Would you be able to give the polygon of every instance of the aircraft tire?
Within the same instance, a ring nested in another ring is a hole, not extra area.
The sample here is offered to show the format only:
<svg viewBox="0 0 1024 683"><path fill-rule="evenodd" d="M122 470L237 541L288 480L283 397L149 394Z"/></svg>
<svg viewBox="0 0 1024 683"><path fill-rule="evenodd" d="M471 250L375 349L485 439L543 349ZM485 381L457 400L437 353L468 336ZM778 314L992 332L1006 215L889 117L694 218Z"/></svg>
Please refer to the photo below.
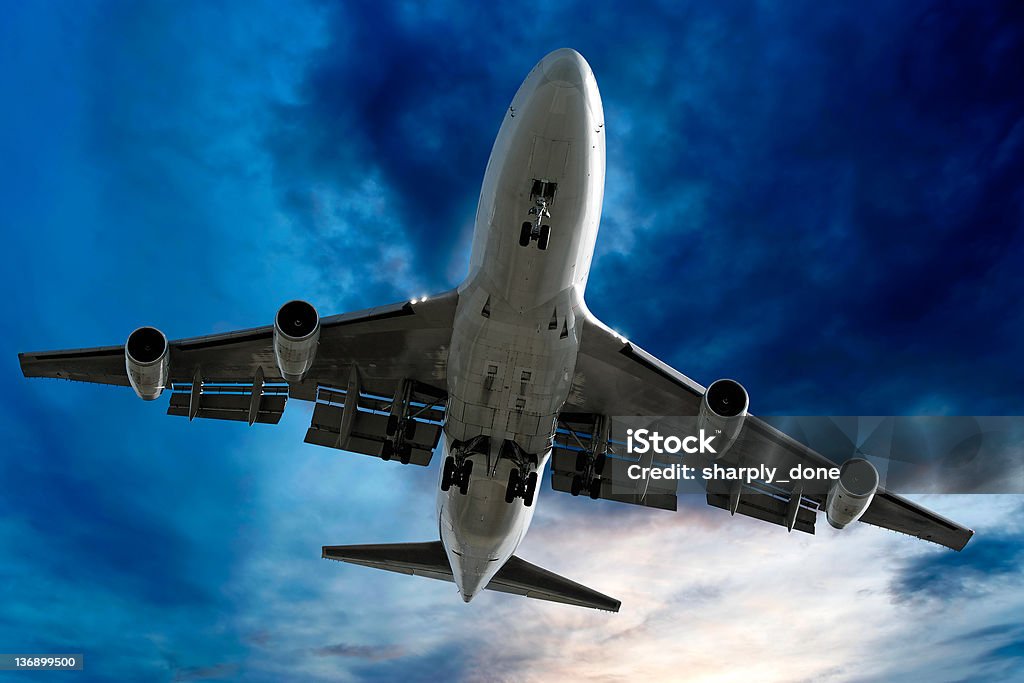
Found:
<svg viewBox="0 0 1024 683"><path fill-rule="evenodd" d="M524 497L524 504L528 507L532 505L535 496L538 479L538 474L535 472L531 472L528 477Z"/></svg>
<svg viewBox="0 0 1024 683"><path fill-rule="evenodd" d="M470 476L473 466L473 462L469 460L466 460L460 469L459 476L459 489L461 494L467 495L470 482Z"/></svg>
<svg viewBox="0 0 1024 683"><path fill-rule="evenodd" d="M510 473L505 495L505 502L509 504L513 503L517 497L517 493L519 476L519 469L513 468Z"/></svg>
<svg viewBox="0 0 1024 683"><path fill-rule="evenodd" d="M454 471L454 459L452 456L448 456L445 460L442 473L441 484L441 491L447 491L450 489L452 482L452 478Z"/></svg>
<svg viewBox="0 0 1024 683"><path fill-rule="evenodd" d="M582 472L585 470L587 463L587 453L584 451L579 451L576 456L575 465L575 470L578 472Z"/></svg>
<svg viewBox="0 0 1024 683"><path fill-rule="evenodd" d="M531 240L532 224L529 222L524 222L521 228L521 232L519 242L520 246L525 247L529 246Z"/></svg>

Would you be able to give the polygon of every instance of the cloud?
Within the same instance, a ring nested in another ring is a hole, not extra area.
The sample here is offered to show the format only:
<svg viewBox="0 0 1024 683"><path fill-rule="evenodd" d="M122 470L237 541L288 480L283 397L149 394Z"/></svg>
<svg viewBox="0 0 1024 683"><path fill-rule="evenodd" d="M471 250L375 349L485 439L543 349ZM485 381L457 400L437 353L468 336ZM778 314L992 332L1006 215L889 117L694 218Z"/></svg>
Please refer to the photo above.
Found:
<svg viewBox="0 0 1024 683"><path fill-rule="evenodd" d="M177 670L174 675L173 680L178 681L215 680L232 680L238 669L237 665L223 663L209 666L199 667L189 667Z"/></svg>
<svg viewBox="0 0 1024 683"><path fill-rule="evenodd" d="M398 646L372 646L347 643L337 643L332 645L312 649L312 654L322 657L347 657L368 660L374 662L399 658L405 655L402 648Z"/></svg>
<svg viewBox="0 0 1024 683"><path fill-rule="evenodd" d="M1000 594L1017 585L1024 570L1024 535L1015 519L1024 509L1016 510L1010 524L990 527L980 530L961 553L928 552L913 557L894 574L890 589L895 601L911 601L934 600L945 602L955 599L976 597L987 594ZM994 634L991 629L978 629L973 636Z"/></svg>

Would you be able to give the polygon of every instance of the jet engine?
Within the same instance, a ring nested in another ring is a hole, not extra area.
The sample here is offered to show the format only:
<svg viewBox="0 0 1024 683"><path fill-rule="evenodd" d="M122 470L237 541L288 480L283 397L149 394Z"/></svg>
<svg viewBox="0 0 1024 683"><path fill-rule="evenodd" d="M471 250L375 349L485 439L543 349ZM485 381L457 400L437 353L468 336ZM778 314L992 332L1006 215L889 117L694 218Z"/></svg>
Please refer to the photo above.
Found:
<svg viewBox="0 0 1024 683"><path fill-rule="evenodd" d="M125 345L126 368L130 384L138 396L144 400L154 400L160 396L168 381L169 371L169 349L168 342L164 334L154 327L140 327L130 334Z"/></svg>
<svg viewBox="0 0 1024 683"><path fill-rule="evenodd" d="M749 398L745 389L736 381L729 379L720 379L710 385L701 400L698 415L698 428L714 433L718 437L715 444L718 458L725 454L739 435L749 407Z"/></svg>
<svg viewBox="0 0 1024 683"><path fill-rule="evenodd" d="M318 346L320 333L320 322L318 314L314 307L306 301L295 300L282 305L275 318L274 331L274 351L277 364L283 378L289 382L300 382L313 364Z"/></svg>
<svg viewBox="0 0 1024 683"><path fill-rule="evenodd" d="M870 505L879 483L879 478L876 468L868 461L861 458L855 458L846 461L841 467L839 477L830 490L826 500L826 516L828 521L834 528L841 529L860 518Z"/></svg>

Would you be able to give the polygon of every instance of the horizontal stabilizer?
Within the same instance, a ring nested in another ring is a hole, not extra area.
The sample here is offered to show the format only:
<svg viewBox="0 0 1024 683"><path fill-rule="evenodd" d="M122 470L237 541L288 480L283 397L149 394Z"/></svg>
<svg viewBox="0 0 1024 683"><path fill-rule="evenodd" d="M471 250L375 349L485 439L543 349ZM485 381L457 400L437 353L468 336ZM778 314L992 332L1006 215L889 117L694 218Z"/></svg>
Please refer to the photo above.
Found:
<svg viewBox="0 0 1024 683"><path fill-rule="evenodd" d="M514 556L506 562L485 589L572 605L618 612L621 602ZM450 581L454 579L443 545L439 542L337 546L323 546L321 557L400 573Z"/></svg>

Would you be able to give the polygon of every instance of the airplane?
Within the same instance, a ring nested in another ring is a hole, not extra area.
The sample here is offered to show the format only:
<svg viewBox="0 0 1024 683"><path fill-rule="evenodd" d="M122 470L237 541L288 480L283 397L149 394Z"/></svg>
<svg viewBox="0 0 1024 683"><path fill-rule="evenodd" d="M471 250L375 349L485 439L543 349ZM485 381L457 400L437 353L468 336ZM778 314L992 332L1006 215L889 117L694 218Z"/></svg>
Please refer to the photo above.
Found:
<svg viewBox="0 0 1024 683"><path fill-rule="evenodd" d="M546 468L555 492L670 510L677 508L677 492L666 481L635 487L621 479L628 463L614 434L620 416L688 416L726 441L715 462L733 468L757 465L835 467L829 459L749 413L748 392L736 381L722 378L705 388L610 329L590 313L584 298L601 217L605 178L605 126L602 102L592 68L576 50L559 48L542 58L523 81L503 117L485 172L477 210L468 275L454 291L322 319L306 301L289 301L279 309L271 326L171 341L155 327L139 327L119 346L19 354L23 375L132 387L141 399L153 401L170 389L169 415L277 424L289 399L314 403L305 443L425 467L441 453L436 503L439 539L432 542L322 547L322 558L454 582L465 603L486 589L601 610L619 611L620 601L534 565L514 555L530 525ZM706 489L709 505L811 534L819 511L838 529L859 521L961 550L974 532L885 489L870 461L855 457L843 462L838 479L819 491L744 481Z"/></svg>

